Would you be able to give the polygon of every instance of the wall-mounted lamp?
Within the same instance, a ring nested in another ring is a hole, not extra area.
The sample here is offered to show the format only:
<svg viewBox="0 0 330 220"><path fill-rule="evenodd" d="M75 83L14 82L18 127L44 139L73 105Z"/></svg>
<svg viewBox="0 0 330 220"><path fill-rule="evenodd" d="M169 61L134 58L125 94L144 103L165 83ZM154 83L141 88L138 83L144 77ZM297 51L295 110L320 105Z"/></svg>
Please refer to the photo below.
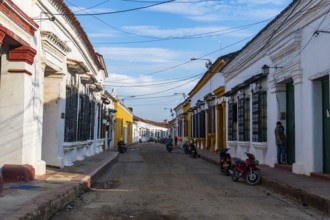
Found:
<svg viewBox="0 0 330 220"><path fill-rule="evenodd" d="M284 67L280 67L274 66L276 67L271 67L265 64L265 65L262 66L262 74L266 76L269 74L269 69L272 68L277 69L275 70L280 69Z"/></svg>
<svg viewBox="0 0 330 220"><path fill-rule="evenodd" d="M204 60L208 61L205 63L205 66L208 70L212 65L212 61L209 59L204 58L200 58L192 57L191 60Z"/></svg>
<svg viewBox="0 0 330 220"><path fill-rule="evenodd" d="M197 106L199 106L205 103L203 102L205 101L198 100L196 103Z"/></svg>
<svg viewBox="0 0 330 220"><path fill-rule="evenodd" d="M214 100L216 96L211 93L207 94L207 97L205 99L206 101L210 101Z"/></svg>

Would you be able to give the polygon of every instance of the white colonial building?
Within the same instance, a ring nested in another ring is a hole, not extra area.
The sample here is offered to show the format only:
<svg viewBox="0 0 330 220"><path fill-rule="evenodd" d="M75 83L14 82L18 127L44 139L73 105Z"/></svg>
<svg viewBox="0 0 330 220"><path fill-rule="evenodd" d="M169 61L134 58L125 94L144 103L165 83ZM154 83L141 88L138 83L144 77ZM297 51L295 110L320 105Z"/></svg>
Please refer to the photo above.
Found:
<svg viewBox="0 0 330 220"><path fill-rule="evenodd" d="M168 134L168 128L165 126L168 124L163 123L155 122L148 120L146 120L136 116L134 116L133 119L133 143L144 142L148 141L151 138L166 138Z"/></svg>
<svg viewBox="0 0 330 220"><path fill-rule="evenodd" d="M1 44L0 99L0 147L1 151L0 160L0 167L6 164L28 164L33 166L37 175L45 173L47 164L52 166L61 167L72 164L76 160L82 160L86 156L93 155L102 151L104 147L104 135L102 121L104 116L102 110L106 104L102 98L104 90L102 83L107 76L106 68L104 64L103 57L95 52L85 32L69 8L61 1L52 0L22 1L14 0L10 1L4 0L0 5L0 40Z"/></svg>
<svg viewBox="0 0 330 220"><path fill-rule="evenodd" d="M275 166L277 149L275 144L274 129L277 121L281 121L284 126L287 137L287 163L292 166L292 171L299 174L330 173L330 142L329 83L330 63L327 59L330 55L330 43L328 5L326 1L317 0L313 1L294 1L253 39L244 47L240 50L238 55L231 62L227 63L221 71L225 78L225 87L227 99L227 144L232 150L233 156L244 158L244 152L253 152L260 162L271 166Z"/></svg>

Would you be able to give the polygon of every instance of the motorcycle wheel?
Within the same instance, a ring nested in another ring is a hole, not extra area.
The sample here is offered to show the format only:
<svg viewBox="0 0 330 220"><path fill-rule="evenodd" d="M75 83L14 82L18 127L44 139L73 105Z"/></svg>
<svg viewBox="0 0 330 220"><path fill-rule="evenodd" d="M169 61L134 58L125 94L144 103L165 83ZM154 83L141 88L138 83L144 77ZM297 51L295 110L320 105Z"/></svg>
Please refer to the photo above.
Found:
<svg viewBox="0 0 330 220"><path fill-rule="evenodd" d="M239 177L238 172L237 171L233 171L232 178L233 181L236 182L238 181Z"/></svg>
<svg viewBox="0 0 330 220"><path fill-rule="evenodd" d="M256 185L260 183L261 181L261 175L260 171L254 170L253 170L249 172L248 171L245 177L246 182L250 185Z"/></svg>
<svg viewBox="0 0 330 220"><path fill-rule="evenodd" d="M224 169L224 174L225 176L229 176L230 174L230 166L228 166L228 167Z"/></svg>

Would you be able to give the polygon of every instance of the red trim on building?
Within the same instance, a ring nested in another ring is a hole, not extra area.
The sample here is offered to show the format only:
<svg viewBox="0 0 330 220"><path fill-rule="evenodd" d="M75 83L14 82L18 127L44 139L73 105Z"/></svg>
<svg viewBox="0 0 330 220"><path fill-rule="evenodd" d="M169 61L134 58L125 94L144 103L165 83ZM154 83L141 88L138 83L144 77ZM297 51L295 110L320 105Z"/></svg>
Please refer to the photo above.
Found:
<svg viewBox="0 0 330 220"><path fill-rule="evenodd" d="M32 36L34 36L35 32L39 27L37 23L36 23L27 15L16 5L10 0L5 0L7 1L2 1L0 5L0 11L1 11L6 15L14 22L20 27L30 34Z"/></svg>
<svg viewBox="0 0 330 220"><path fill-rule="evenodd" d="M32 65L34 61L34 58L36 54L36 50L31 47L27 45L23 46L21 46L9 51L9 61L16 62L25 62Z"/></svg>
<svg viewBox="0 0 330 220"><path fill-rule="evenodd" d="M2 44L3 40L6 35L7 34L0 29L0 44Z"/></svg>
<svg viewBox="0 0 330 220"><path fill-rule="evenodd" d="M10 41L13 41L14 40L16 45L29 45L28 43L19 37L13 32L8 29L2 25L0 23L0 31L4 33L5 33L5 35L10 37L12 40ZM13 42L11 42L10 45L13 45ZM4 41L6 41L5 39Z"/></svg>
<svg viewBox="0 0 330 220"><path fill-rule="evenodd" d="M9 69L8 72L11 73L24 73L31 76L33 74L31 72L25 69Z"/></svg>

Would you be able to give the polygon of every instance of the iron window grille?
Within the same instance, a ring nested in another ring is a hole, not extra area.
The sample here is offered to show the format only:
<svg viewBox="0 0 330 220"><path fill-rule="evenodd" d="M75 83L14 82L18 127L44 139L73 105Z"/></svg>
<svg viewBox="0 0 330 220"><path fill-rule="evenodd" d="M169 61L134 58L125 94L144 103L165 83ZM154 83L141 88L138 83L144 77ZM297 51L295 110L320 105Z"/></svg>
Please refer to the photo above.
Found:
<svg viewBox="0 0 330 220"><path fill-rule="evenodd" d="M228 140L231 141L236 141L237 139L237 103L230 103L228 109Z"/></svg>
<svg viewBox="0 0 330 220"><path fill-rule="evenodd" d="M253 93L252 98L252 130L253 128L252 135L252 140L255 142L266 142L267 140L267 95L266 91L261 91Z"/></svg>
<svg viewBox="0 0 330 220"><path fill-rule="evenodd" d="M215 133L215 106L209 106L208 111L208 133Z"/></svg>
<svg viewBox="0 0 330 220"><path fill-rule="evenodd" d="M91 122L91 118L90 116L91 114L90 109L90 105L89 96L85 94L80 94L79 99L80 103L79 104L78 123L78 135L77 140L80 141L84 141L90 139Z"/></svg>
<svg viewBox="0 0 330 220"><path fill-rule="evenodd" d="M67 85L66 88L66 99L65 114L65 118L64 141L67 142L73 142L77 141L77 129L78 123L77 125L78 120L77 116L78 98L78 87L71 85Z"/></svg>
<svg viewBox="0 0 330 220"><path fill-rule="evenodd" d="M250 100L251 99L242 97L238 101L238 129L239 141L249 141L250 139Z"/></svg>
<svg viewBox="0 0 330 220"><path fill-rule="evenodd" d="M188 120L186 119L184 119L184 136L187 137L188 135Z"/></svg>
<svg viewBox="0 0 330 220"><path fill-rule="evenodd" d="M205 110L204 110L200 112L199 115L199 135L200 133L199 137L201 138L205 138L206 134L205 128L206 129L205 125L206 119L205 114Z"/></svg>

